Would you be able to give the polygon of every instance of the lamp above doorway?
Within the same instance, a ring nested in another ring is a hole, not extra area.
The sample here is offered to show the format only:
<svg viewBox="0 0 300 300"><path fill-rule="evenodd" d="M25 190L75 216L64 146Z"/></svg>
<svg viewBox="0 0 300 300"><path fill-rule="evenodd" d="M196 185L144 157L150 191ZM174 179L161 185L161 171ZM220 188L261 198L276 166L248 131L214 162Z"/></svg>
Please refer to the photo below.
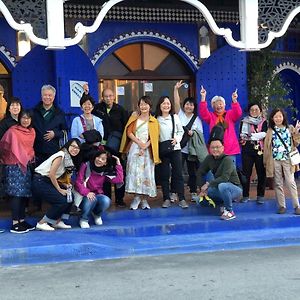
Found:
<svg viewBox="0 0 300 300"><path fill-rule="evenodd" d="M209 33L208 29L204 26L202 26L199 30L199 46L200 58L203 59L208 58L210 55L210 41L208 33Z"/></svg>

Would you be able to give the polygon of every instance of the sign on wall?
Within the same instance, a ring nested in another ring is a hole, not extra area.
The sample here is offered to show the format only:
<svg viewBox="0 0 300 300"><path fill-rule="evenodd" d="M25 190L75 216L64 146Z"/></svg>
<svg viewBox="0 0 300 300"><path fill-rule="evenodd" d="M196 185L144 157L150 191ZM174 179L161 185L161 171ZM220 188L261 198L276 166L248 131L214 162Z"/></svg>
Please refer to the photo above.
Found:
<svg viewBox="0 0 300 300"><path fill-rule="evenodd" d="M83 85L87 83L86 81L70 80L70 106L73 107L80 107L80 100L84 91L83 86Z"/></svg>

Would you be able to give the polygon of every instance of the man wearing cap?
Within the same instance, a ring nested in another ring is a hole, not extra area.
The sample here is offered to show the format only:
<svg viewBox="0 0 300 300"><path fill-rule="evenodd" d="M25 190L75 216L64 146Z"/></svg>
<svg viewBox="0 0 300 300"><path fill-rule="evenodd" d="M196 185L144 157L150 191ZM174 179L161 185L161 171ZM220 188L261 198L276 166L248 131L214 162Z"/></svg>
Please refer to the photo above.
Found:
<svg viewBox="0 0 300 300"><path fill-rule="evenodd" d="M240 147L238 139L235 130L235 123L241 118L242 114L242 110L237 100L238 97L237 90L232 93L232 98L231 109L226 111L225 108L226 103L224 98L220 96L214 96L211 101L211 105L213 109L213 113L208 110L206 99L206 91L202 86L201 91L201 99L199 109L199 114L201 118L208 124L211 131L214 126L220 124L224 129L224 153L232 157L235 164L235 156L240 153Z"/></svg>
<svg viewBox="0 0 300 300"><path fill-rule="evenodd" d="M236 168L231 158L224 153L223 137L224 133L222 126L215 126L211 132L209 143L209 149L210 153L201 164L198 173L200 192L200 197L208 196L216 202L222 203L221 210L221 220L231 220L236 218L232 205L233 201L241 198L242 194L242 189L236 169ZM203 177L210 171L214 174L214 179L209 182L204 183Z"/></svg>

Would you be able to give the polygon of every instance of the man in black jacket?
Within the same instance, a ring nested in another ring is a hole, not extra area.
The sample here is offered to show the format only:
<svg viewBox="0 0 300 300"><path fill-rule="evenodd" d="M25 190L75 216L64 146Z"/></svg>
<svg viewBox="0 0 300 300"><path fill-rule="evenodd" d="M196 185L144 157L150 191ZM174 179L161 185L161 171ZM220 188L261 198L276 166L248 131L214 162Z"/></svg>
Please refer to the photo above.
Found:
<svg viewBox="0 0 300 300"><path fill-rule="evenodd" d="M115 97L114 92L110 89L104 89L102 93L103 100L100 103L96 104L92 113L102 119L102 123L104 128L104 132L103 143L105 144L109 138L110 134L115 134L115 136L119 135L121 141L121 137L128 119L128 114L126 110L121 106L115 102ZM123 185L119 188L115 187L115 191L116 205L121 207L125 207L125 204L123 200L125 193L125 185ZM104 194L111 198L111 183L105 183L104 188ZM124 162L121 161L124 169L125 170Z"/></svg>
<svg viewBox="0 0 300 300"><path fill-rule="evenodd" d="M54 105L56 90L53 86L49 85L44 85L41 89L41 95L42 99L40 103L34 108L33 113L33 126L36 132L36 137L34 147L35 152L36 156L36 164L39 165L53 154L59 150L59 140L64 136L64 132L67 128L64 112L60 109Z"/></svg>

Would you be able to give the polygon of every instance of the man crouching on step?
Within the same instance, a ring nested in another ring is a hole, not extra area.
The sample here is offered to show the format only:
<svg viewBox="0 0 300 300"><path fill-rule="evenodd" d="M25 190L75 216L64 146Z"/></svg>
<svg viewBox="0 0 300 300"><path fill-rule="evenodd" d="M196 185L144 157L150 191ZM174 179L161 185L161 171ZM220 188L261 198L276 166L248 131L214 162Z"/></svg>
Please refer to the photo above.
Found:
<svg viewBox="0 0 300 300"><path fill-rule="evenodd" d="M232 207L233 200L238 200L242 195L242 189L236 169L231 157L224 154L223 136L222 132L224 131L222 127L217 125L212 129L209 141L209 151L210 153L201 164L198 173L199 176L200 196L208 196L216 202L223 203L221 207L221 220L232 220L236 217ZM210 170L214 177L214 179L204 184L203 178Z"/></svg>

